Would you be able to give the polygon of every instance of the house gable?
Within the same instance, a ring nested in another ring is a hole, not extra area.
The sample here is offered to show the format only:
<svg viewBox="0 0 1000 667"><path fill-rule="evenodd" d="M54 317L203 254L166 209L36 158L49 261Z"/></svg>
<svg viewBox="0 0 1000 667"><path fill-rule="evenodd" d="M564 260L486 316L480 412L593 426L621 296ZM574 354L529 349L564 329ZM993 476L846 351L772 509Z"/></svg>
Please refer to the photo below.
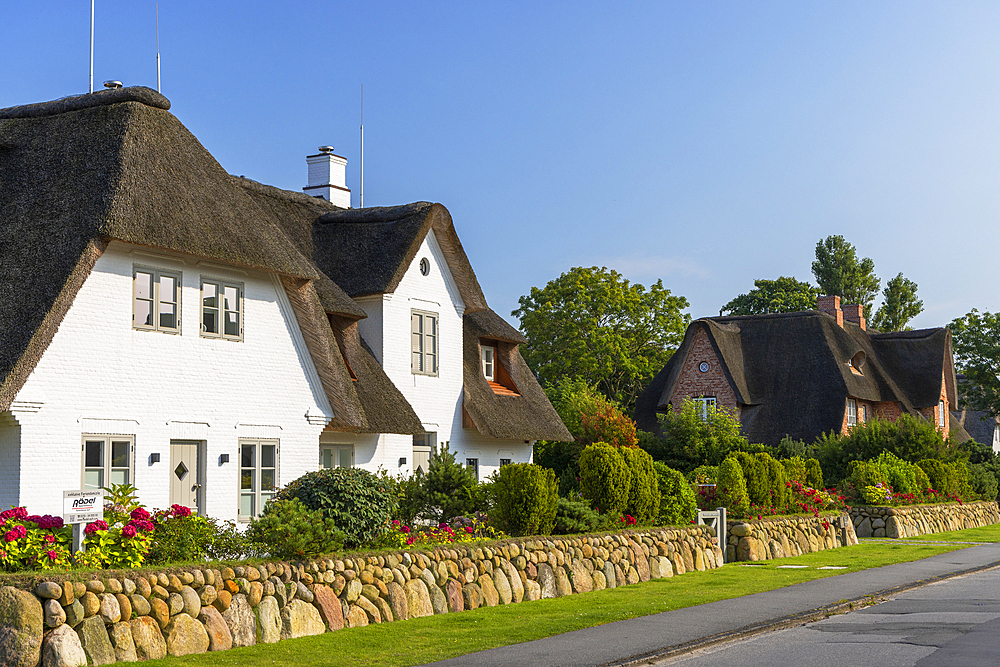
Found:
<svg viewBox="0 0 1000 667"><path fill-rule="evenodd" d="M668 400L675 410L679 409L685 399L700 397L715 397L718 406L726 408L736 413L739 407L736 394L728 378L723 361L718 354L709 337L706 328L700 326L695 332L690 345L681 363L680 373Z"/></svg>

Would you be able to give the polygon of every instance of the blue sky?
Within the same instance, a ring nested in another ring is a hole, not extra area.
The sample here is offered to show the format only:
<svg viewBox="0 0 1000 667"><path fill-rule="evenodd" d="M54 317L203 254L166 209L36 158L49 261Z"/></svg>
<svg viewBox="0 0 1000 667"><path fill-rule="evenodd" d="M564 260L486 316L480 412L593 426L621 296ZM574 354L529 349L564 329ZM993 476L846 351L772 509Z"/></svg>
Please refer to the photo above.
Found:
<svg viewBox="0 0 1000 667"><path fill-rule="evenodd" d="M607 266L646 286L657 279L690 301L692 317L709 316L758 279L790 275L808 281L816 241L840 233L874 261L883 283L900 272L917 283L926 308L914 326L941 326L973 309L1000 311L1000 277L993 240L1000 203L1000 4L965 2L741 2L573 3L197 2L166 0L159 3L162 88L177 116L229 172L295 191L305 185L305 156L324 143L349 158L348 184L358 196L360 85L365 87L365 204L373 207L428 199L447 205L492 308L507 316L521 296L573 266ZM0 32L0 108L86 92L88 83L89 0L58 0L52 3L7 3ZM108 79L156 87L154 2L96 0L95 86Z"/></svg>

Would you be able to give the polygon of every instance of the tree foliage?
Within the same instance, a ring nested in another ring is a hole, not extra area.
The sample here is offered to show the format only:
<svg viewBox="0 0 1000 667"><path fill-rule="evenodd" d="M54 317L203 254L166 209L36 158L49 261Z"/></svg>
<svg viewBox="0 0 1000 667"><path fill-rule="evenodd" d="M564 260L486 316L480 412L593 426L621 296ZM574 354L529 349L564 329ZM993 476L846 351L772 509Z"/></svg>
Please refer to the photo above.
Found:
<svg viewBox="0 0 1000 667"><path fill-rule="evenodd" d="M662 437L642 432L640 434L639 446L646 450L657 460L661 460L669 466L686 473L702 465L718 466L732 450L744 450L748 448L746 439L740 435L740 421L724 408L710 409L705 415L693 401L685 400L681 406L658 418Z"/></svg>
<svg viewBox="0 0 1000 667"><path fill-rule="evenodd" d="M878 293L880 282L874 273L874 262L869 258L858 260L855 247L839 235L832 235L817 243L815 251L816 260L812 264L812 270L822 295L839 295L846 304L862 304L865 318L870 318L873 299Z"/></svg>
<svg viewBox="0 0 1000 667"><path fill-rule="evenodd" d="M995 414L1000 414L1000 378L997 373L1000 369L1000 314L992 314L985 311L981 313L974 309L966 315L951 322L949 326L953 337L953 347L956 370L965 377L959 380L959 392L966 407L989 411Z"/></svg>
<svg viewBox="0 0 1000 667"><path fill-rule="evenodd" d="M521 348L526 361L543 385L556 383L562 377L581 378L610 398L628 407L651 380L663 367L682 340L690 316L680 312L689 305L684 297L674 296L658 281L647 290L643 285L630 283L617 272L606 268L574 267L540 289L533 287L529 295L520 297L519 307L511 313L519 318L521 330L530 342Z"/></svg>
<svg viewBox="0 0 1000 667"><path fill-rule="evenodd" d="M912 318L917 316L923 309L923 301L917 298L917 284L899 273L896 277L888 281L883 292L884 301L872 320L872 327L884 332L903 331L912 329L907 324Z"/></svg>
<svg viewBox="0 0 1000 667"><path fill-rule="evenodd" d="M780 277L775 280L759 279L754 281L755 288L746 294L739 295L722 307L722 312L735 316L795 312L814 309L820 290L806 282L799 281L793 277Z"/></svg>

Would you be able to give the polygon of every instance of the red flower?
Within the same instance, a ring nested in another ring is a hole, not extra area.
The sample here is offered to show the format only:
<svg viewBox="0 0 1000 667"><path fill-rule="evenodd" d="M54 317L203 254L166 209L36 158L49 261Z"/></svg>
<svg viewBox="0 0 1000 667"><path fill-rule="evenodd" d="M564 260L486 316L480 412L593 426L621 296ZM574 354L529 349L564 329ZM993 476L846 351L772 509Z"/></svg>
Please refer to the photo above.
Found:
<svg viewBox="0 0 1000 667"><path fill-rule="evenodd" d="M131 519L138 521L148 521L152 518L150 514L143 508L137 506L130 514Z"/></svg>
<svg viewBox="0 0 1000 667"><path fill-rule="evenodd" d="M171 506L171 510L175 516L180 518L187 517L191 515L191 509L185 506L174 504Z"/></svg>
<svg viewBox="0 0 1000 667"><path fill-rule="evenodd" d="M18 539L26 536L26 528L22 525L18 525L13 528L4 535L5 542L12 542Z"/></svg>
<svg viewBox="0 0 1000 667"><path fill-rule="evenodd" d="M109 525L103 520L97 520L85 526L84 532L88 535L98 531L107 530Z"/></svg>
<svg viewBox="0 0 1000 667"><path fill-rule="evenodd" d="M122 534L127 537L132 538L138 533L135 527L129 523L122 528Z"/></svg>
<svg viewBox="0 0 1000 667"><path fill-rule="evenodd" d="M58 557L58 556L57 552L53 550L49 550L48 552L47 550L47 555L50 560L55 561Z"/></svg>
<svg viewBox="0 0 1000 667"><path fill-rule="evenodd" d="M45 541L49 543L53 543L57 540L56 539L54 535L49 534L44 536Z"/></svg>

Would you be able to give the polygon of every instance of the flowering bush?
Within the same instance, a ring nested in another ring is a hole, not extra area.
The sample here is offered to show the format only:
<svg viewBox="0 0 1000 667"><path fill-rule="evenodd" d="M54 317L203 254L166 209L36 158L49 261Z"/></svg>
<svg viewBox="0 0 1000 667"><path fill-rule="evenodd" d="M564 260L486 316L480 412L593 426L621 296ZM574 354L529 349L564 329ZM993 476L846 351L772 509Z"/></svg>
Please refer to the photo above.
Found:
<svg viewBox="0 0 1000 667"><path fill-rule="evenodd" d="M424 527L408 526L394 519L391 523L389 532L380 542L380 546L392 548L403 548L409 546L428 546L457 543L470 543L502 539L507 537L503 532L490 526L485 515L479 514L473 517L456 517L450 523L440 523L436 526Z"/></svg>
<svg viewBox="0 0 1000 667"><path fill-rule="evenodd" d="M72 535L71 530L64 527L62 518L50 515L28 515L26 507L13 507L0 513L0 568L7 571L38 570L69 566Z"/></svg>
<svg viewBox="0 0 1000 667"><path fill-rule="evenodd" d="M874 505L891 504L893 499L893 494L891 489L887 483L879 482L874 485L865 485L862 491L862 498L869 504Z"/></svg>

